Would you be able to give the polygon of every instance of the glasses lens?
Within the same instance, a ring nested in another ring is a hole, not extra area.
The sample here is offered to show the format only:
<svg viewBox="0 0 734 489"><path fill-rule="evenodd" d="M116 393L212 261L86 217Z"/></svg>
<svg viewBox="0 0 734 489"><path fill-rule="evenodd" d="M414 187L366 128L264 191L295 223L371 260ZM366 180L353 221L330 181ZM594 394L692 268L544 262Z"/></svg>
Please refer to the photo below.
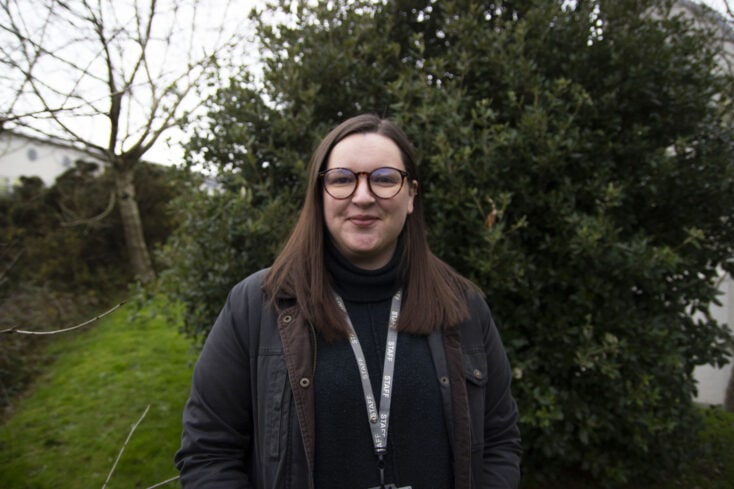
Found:
<svg viewBox="0 0 734 489"><path fill-rule="evenodd" d="M341 169L333 169L326 171L323 175L323 181L326 191L335 198L346 198L352 193L355 187L356 179L356 175L349 170Z"/></svg>
<svg viewBox="0 0 734 489"><path fill-rule="evenodd" d="M403 176L398 170L391 168L379 168L370 173L369 179L371 188L375 195L381 198L390 198L394 196L399 192L402 185Z"/></svg>

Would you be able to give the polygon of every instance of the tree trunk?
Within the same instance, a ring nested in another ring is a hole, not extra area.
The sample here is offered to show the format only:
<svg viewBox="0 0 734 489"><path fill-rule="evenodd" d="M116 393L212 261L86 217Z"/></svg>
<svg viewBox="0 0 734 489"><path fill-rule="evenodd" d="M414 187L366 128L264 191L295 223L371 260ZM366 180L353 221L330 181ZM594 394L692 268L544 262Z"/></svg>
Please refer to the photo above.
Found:
<svg viewBox="0 0 734 489"><path fill-rule="evenodd" d="M133 165L125 163L114 164L117 196L125 237L127 250L133 271L138 279L145 283L152 281L155 277L155 273L145 240L142 223L137 202L133 176Z"/></svg>
<svg viewBox="0 0 734 489"><path fill-rule="evenodd" d="M724 407L727 411L734 412L734 365L731 369L730 376L725 396Z"/></svg>

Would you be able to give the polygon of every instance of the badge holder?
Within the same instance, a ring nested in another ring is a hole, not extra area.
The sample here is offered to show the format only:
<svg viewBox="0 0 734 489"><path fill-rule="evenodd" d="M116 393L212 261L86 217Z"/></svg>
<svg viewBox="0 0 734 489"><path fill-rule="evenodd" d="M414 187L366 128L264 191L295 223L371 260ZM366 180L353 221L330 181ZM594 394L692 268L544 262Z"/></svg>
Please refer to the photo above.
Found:
<svg viewBox="0 0 734 489"><path fill-rule="evenodd" d="M382 486L376 486L372 488L368 488L371 489L412 489L412 486L406 486L398 487L394 484L386 484Z"/></svg>

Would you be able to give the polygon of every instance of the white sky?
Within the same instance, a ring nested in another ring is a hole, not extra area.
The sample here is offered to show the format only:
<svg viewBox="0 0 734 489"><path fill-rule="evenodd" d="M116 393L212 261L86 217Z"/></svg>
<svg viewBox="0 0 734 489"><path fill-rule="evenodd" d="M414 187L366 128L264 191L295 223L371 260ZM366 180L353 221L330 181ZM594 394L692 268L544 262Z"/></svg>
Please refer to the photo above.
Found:
<svg viewBox="0 0 734 489"><path fill-rule="evenodd" d="M725 6L725 0L704 0L699 3L703 3L707 5L708 5L714 9L719 11L724 12L726 11Z"/></svg>

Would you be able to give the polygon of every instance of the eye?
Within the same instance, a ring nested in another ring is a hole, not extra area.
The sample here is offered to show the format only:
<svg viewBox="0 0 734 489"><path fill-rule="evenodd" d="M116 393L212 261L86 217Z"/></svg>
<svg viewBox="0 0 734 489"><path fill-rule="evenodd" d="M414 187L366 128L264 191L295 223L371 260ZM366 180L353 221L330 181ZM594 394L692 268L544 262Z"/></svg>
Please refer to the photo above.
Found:
<svg viewBox="0 0 734 489"><path fill-rule="evenodd" d="M353 184L355 180L355 176L351 172L344 170L337 170L328 171L325 175L325 180L326 184L330 185L341 186L349 185Z"/></svg>
<svg viewBox="0 0 734 489"><path fill-rule="evenodd" d="M402 178L402 176L399 171L391 168L380 168L373 171L370 176L370 180L372 184L383 186L390 186L399 185Z"/></svg>

